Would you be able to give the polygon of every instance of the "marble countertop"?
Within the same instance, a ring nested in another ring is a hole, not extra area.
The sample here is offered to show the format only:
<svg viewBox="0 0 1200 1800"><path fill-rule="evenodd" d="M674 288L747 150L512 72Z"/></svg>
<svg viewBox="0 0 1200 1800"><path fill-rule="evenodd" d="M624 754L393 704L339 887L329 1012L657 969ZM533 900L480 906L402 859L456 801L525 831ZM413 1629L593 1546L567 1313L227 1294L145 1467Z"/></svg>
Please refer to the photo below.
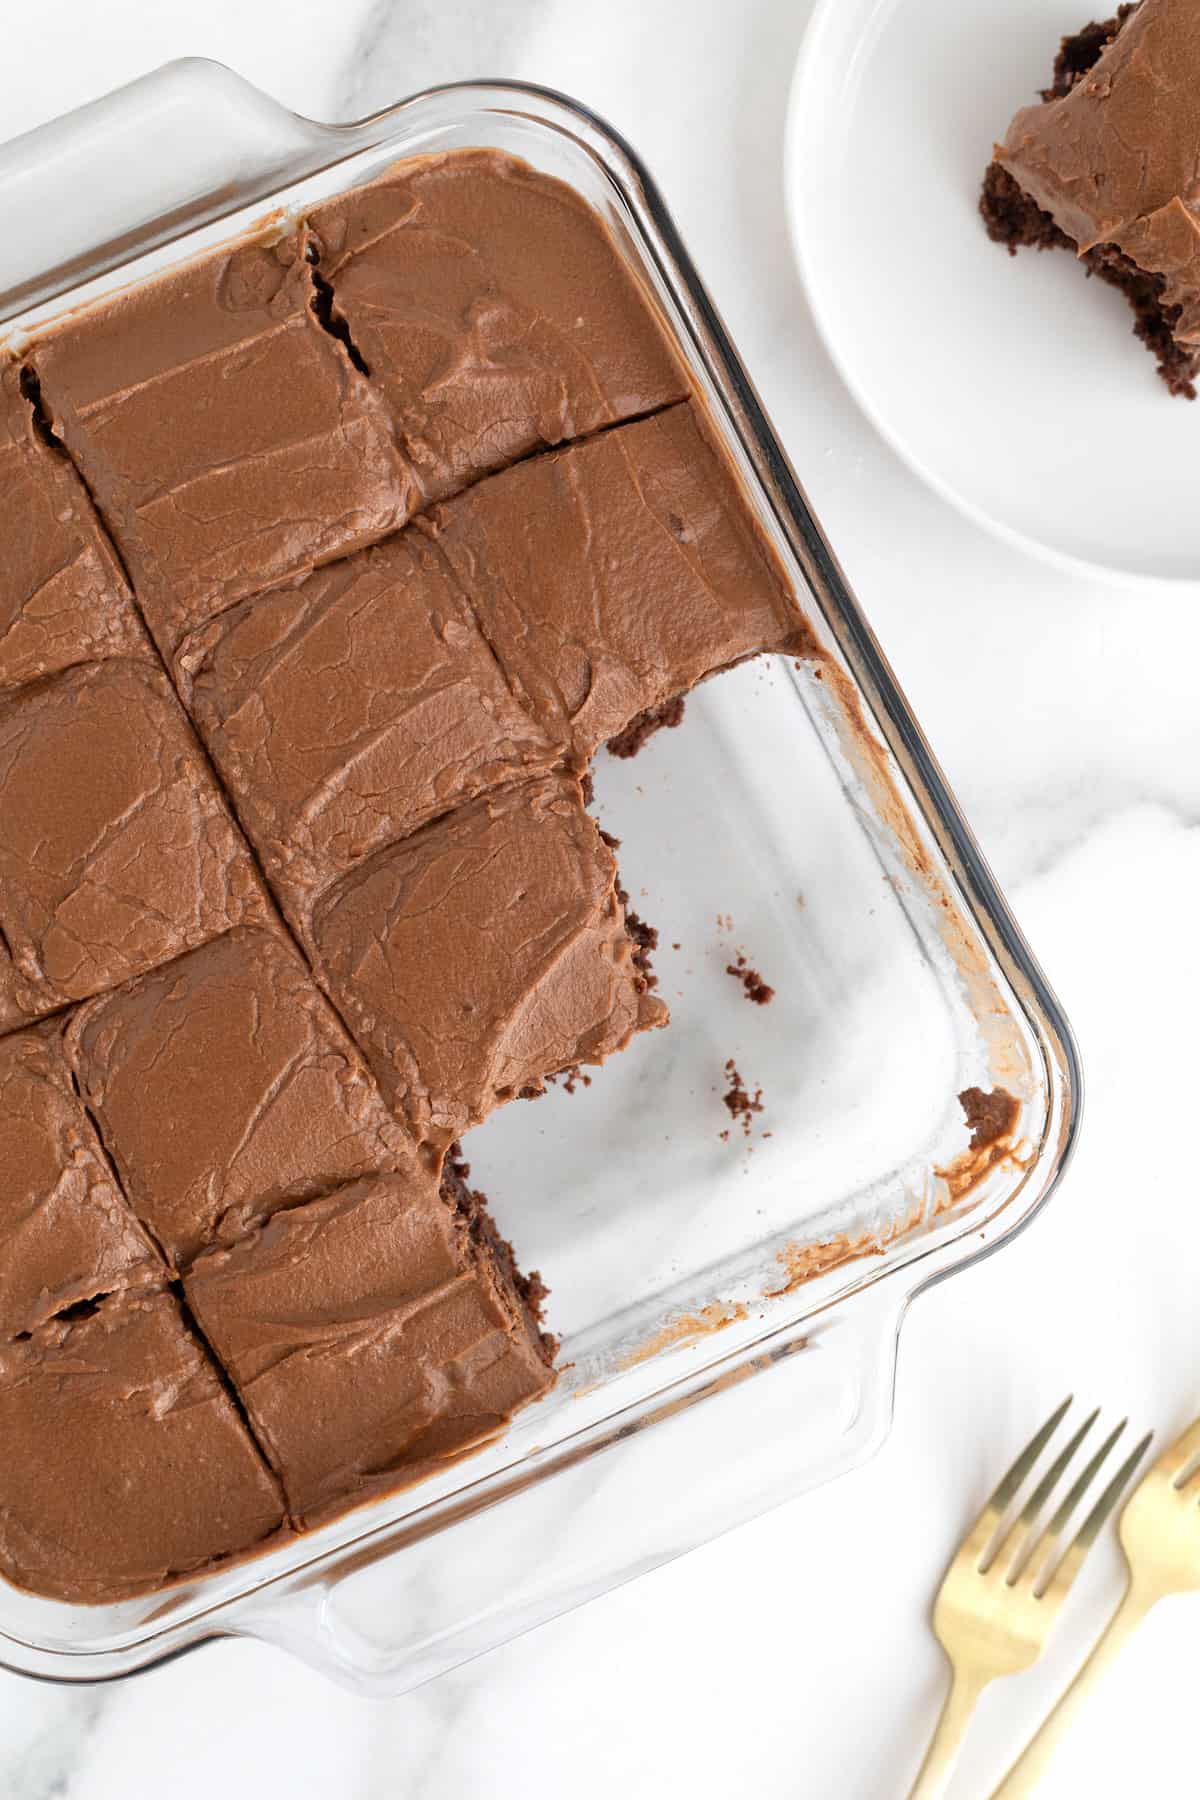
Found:
<svg viewBox="0 0 1200 1800"><path fill-rule="evenodd" d="M1194 923L1200 880L1200 591L1189 585L1155 592L1063 574L991 539L920 486L861 418L818 345L794 274L782 211L780 147L788 83L808 0L618 0L587 10L565 0L345 0L335 9L315 0L59 2L22 18L19 81L6 95L0 135L16 134L178 54L213 55L304 113L351 118L428 83L479 74L527 77L576 93L626 132L654 170L871 620L1082 1042L1090 1097L1080 1151L1058 1198L1039 1223L1001 1255L920 1298L904 1328L894 1432L874 1463L397 1702L357 1700L272 1649L224 1642L121 1686L69 1692L0 1676L0 1792L9 1800L122 1800L287 1794L289 1800L502 1800L531 1791L591 1800L676 1793L879 1800L905 1792L942 1693L943 1669L925 1618L945 1557L1006 1456L1068 1389L1167 1433L1193 1416L1200 1398L1200 1317L1194 1271L1194 1179L1187 1158L1200 946ZM1047 1797L1149 1791L1188 1767L1196 1599L1163 1606L1128 1653L1099 1709L1043 1787ZM1118 1591L1117 1552L1107 1544L1092 1557L1052 1652L1036 1671L993 1690L953 1792L961 1800L986 1792L1096 1630Z"/></svg>

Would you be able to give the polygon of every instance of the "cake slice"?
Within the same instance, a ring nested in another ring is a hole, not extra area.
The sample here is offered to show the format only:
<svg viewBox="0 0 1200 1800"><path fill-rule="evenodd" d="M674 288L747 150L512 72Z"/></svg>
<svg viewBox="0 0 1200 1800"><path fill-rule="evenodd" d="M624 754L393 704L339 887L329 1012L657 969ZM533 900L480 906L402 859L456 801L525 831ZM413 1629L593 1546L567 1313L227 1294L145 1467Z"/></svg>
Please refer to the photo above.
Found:
<svg viewBox="0 0 1200 1800"><path fill-rule="evenodd" d="M412 1142L388 1111L361 1057L291 943L274 930L238 929L79 1009L66 1035L73 1071L135 1209L176 1269L185 1269L202 1249L238 1238L276 1209L379 1170L408 1165Z"/></svg>
<svg viewBox="0 0 1200 1800"><path fill-rule="evenodd" d="M80 1316L49 1322L23 1341L0 1348L0 1574L18 1586L72 1603L109 1603L161 1588L173 1579L208 1572L226 1558L268 1546L285 1529L283 1498L215 1369L169 1292L113 1296Z"/></svg>
<svg viewBox="0 0 1200 1800"><path fill-rule="evenodd" d="M305 1527L374 1495L405 1484L501 1430L515 1410L553 1386L553 1343L541 1336L536 1317L537 1287L519 1283L474 1199L453 1183L443 1196L437 1176L416 1165L405 1175L363 1182L281 1213L239 1244L201 1257L185 1282L190 1305L234 1383L256 1434L283 1485L292 1518Z"/></svg>
<svg viewBox="0 0 1200 1800"><path fill-rule="evenodd" d="M301 932L315 896L366 857L486 789L550 766L556 747L517 702L445 562L421 532L406 531L289 586L244 602L195 636L181 658L194 715L284 910Z"/></svg>
<svg viewBox="0 0 1200 1800"><path fill-rule="evenodd" d="M603 742L707 677L762 651L802 650L807 635L783 573L752 515L730 466L711 444L703 412L684 403L568 448L524 461L449 501L424 522L452 567L516 695L580 767Z"/></svg>
<svg viewBox="0 0 1200 1800"><path fill-rule="evenodd" d="M267 901L249 851L203 758L190 724L158 663L114 659L75 667L0 698L0 937L8 954L0 973L0 1020L29 1020L105 990L170 959L241 922L266 915Z"/></svg>
<svg viewBox="0 0 1200 1800"><path fill-rule="evenodd" d="M1200 367L1200 107L1200 9L1190 0L1142 0L1062 41L1051 84L1039 103L1018 110L985 176L980 208L989 234L1013 253L1021 246L1074 249L1087 271L1125 293L1135 313L1134 331L1154 355L1170 393L1195 398L1194 379Z"/></svg>
<svg viewBox="0 0 1200 1800"><path fill-rule="evenodd" d="M585 809L579 782L559 773L497 790L435 822L355 870L316 905L312 929L313 954L336 1005L370 1061L385 1094L420 1139L443 1147L499 1104L518 1095L540 1092L547 1077L581 1063L598 1063L627 1044L636 1031L666 1022L666 1008L652 996L618 894L613 854Z"/></svg>
<svg viewBox="0 0 1200 1800"><path fill-rule="evenodd" d="M688 379L601 217L575 191L517 159L490 149L473 149L406 160L376 180L317 207L308 220L322 278L332 286L332 303L390 410L396 433L427 501L439 499L539 448L555 445L682 398L688 393Z"/></svg>
<svg viewBox="0 0 1200 1800"><path fill-rule="evenodd" d="M320 294L296 237L243 243L195 260L72 315L35 340L28 354L47 417L78 465L124 558L146 621L168 661L183 637L240 598L362 546L401 524L417 502L416 488L399 454L381 402L337 338L322 327Z"/></svg>

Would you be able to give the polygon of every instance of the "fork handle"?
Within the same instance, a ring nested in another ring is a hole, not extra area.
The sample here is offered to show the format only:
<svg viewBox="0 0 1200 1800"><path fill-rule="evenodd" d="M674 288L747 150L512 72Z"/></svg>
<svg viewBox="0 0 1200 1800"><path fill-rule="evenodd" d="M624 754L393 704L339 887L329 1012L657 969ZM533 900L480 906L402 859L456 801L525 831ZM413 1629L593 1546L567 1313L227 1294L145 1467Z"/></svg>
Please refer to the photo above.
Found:
<svg viewBox="0 0 1200 1800"><path fill-rule="evenodd" d="M935 1800L947 1791L970 1722L983 1689L988 1685L993 1675L971 1667L955 1665L951 1683L937 1726L908 1800Z"/></svg>
<svg viewBox="0 0 1200 1800"><path fill-rule="evenodd" d="M1158 1592L1131 1584L1100 1638L1062 1696L991 1796L991 1800L1016 1800L1034 1794L1056 1750L1087 1705L1094 1690L1159 1597Z"/></svg>

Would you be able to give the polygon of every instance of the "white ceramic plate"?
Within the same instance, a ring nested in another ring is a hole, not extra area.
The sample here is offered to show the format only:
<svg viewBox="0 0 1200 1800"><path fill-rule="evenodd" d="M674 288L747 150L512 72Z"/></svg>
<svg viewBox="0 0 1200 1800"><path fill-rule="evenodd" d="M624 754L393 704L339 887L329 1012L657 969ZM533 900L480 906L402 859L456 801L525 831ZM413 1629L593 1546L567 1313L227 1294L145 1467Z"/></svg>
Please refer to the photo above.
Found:
<svg viewBox="0 0 1200 1800"><path fill-rule="evenodd" d="M847 383L876 427L930 484L976 520L1063 563L1158 579L1200 579L1200 405L1169 396L1132 329L1132 315L1122 295L1084 276L1067 251L1007 253L988 239L976 208L983 171L1014 110L1047 83L1059 36L1113 10L1104 0L819 0L794 74L786 146L788 208L798 259L820 330Z"/></svg>

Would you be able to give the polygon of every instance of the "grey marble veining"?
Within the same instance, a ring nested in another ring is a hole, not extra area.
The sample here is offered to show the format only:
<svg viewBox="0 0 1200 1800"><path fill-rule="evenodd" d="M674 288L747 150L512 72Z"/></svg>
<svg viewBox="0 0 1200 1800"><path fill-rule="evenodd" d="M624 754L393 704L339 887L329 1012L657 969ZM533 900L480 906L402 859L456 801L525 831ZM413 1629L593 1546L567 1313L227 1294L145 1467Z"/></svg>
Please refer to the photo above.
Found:
<svg viewBox="0 0 1200 1800"><path fill-rule="evenodd" d="M494 0L484 7L467 0L374 0L346 63L337 90L337 118L360 118L423 88L454 81L519 74L523 64L523 51L554 0Z"/></svg>

